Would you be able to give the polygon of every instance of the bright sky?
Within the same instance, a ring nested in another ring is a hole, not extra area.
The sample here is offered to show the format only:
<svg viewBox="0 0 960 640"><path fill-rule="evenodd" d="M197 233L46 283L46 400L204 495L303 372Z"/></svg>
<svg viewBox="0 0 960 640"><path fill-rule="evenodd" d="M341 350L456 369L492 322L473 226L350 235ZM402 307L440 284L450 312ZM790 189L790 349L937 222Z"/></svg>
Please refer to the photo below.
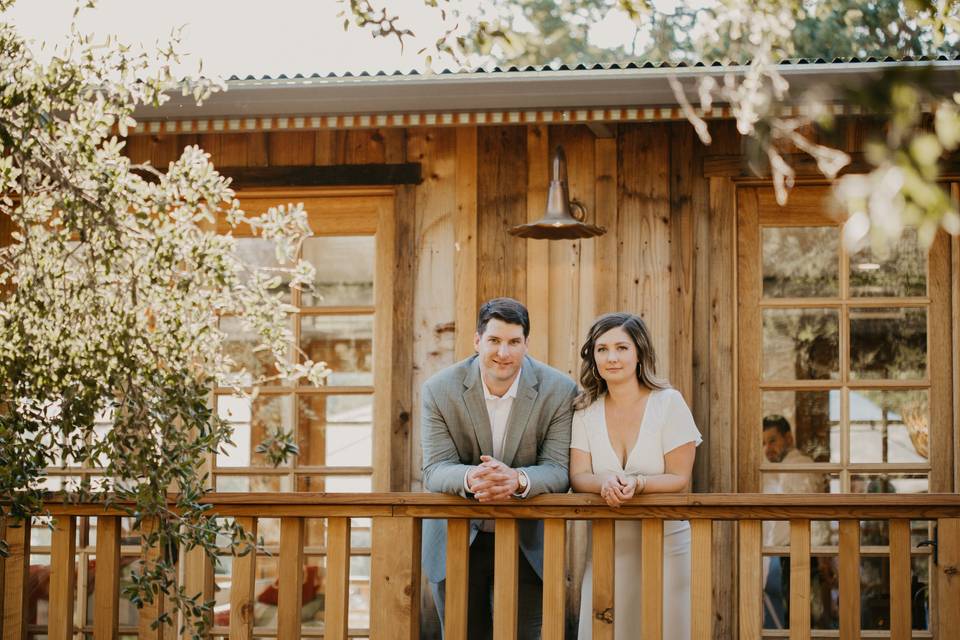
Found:
<svg viewBox="0 0 960 640"><path fill-rule="evenodd" d="M343 5L335 0L161 0L99 0L96 9L81 12L80 30L101 36L118 35L123 42L148 46L167 37L174 28L183 26L183 44L180 51L190 54L183 72L195 71L198 60L202 59L205 75L231 76L327 73L331 72L423 69L425 59L417 52L444 32L438 11L425 9L423 0L389 0L390 12L400 14L405 25L417 33L417 39L409 40L402 51L395 39L373 39L368 31L353 27L345 33L337 14ZM7 15L24 37L40 42L60 43L67 34L75 0L19 0ZM625 14L612 13L590 31L591 41L600 46L611 46L630 41L637 33ZM670 11L680 0L654 0L658 9ZM462 0L467 10L481 4L483 0Z"/></svg>

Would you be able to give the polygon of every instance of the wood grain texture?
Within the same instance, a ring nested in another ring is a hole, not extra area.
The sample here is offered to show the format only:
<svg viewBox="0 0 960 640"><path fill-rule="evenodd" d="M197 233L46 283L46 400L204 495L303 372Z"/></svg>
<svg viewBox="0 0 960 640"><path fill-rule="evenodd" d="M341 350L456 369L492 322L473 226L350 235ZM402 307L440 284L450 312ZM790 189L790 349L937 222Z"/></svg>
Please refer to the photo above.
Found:
<svg viewBox="0 0 960 640"><path fill-rule="evenodd" d="M790 635L791 640L806 640L810 635L810 521L805 519L795 519L790 521L790 611L789 615Z"/></svg>
<svg viewBox="0 0 960 640"><path fill-rule="evenodd" d="M759 388L762 354L761 344L762 334L761 316L759 306L761 281L760 264L760 235L758 217L759 188L738 189L737 298L738 323L737 340L739 344L738 361L737 444L738 490L751 492L760 490L759 476L762 412Z"/></svg>
<svg viewBox="0 0 960 640"><path fill-rule="evenodd" d="M551 271L550 257L552 241L526 239L526 297L525 304L529 313L531 328L528 344L529 354L542 362L550 362L549 340L551 336L551 287L545 285L549 280ZM542 218L546 210L547 192L550 180L550 158L552 153L548 128L543 125L532 125L527 128L527 222L533 222Z"/></svg>
<svg viewBox="0 0 960 640"><path fill-rule="evenodd" d="M444 617L444 638L451 640L467 640L468 624L468 605L469 561L470 553L469 549L470 519L449 519L447 524L446 571Z"/></svg>
<svg viewBox="0 0 960 640"><path fill-rule="evenodd" d="M316 153L316 136L314 131L275 131L266 133L267 161L268 166L296 166L313 165Z"/></svg>
<svg viewBox="0 0 960 640"><path fill-rule="evenodd" d="M527 175L526 131L523 127L509 126L490 126L479 128L477 134L477 203L478 215L477 246L478 264L483 267L477 271L477 303L501 296L508 296L523 301L526 295L526 240L509 235L506 230L516 225L525 223L527 219L526 195Z"/></svg>
<svg viewBox="0 0 960 640"><path fill-rule="evenodd" d="M939 536L939 563L933 567L935 574L937 599L936 604L938 616L936 621L937 625L933 630L944 636L950 630L960 629L960 560L960 517L939 519L937 524Z"/></svg>
<svg viewBox="0 0 960 640"><path fill-rule="evenodd" d="M711 640L714 616L713 597L713 522L709 520L698 519L690 521L691 529L691 640Z"/></svg>
<svg viewBox="0 0 960 640"><path fill-rule="evenodd" d="M72 640L74 633L74 618L76 575L76 516L59 516L53 522L51 545L48 622L48 638L52 640Z"/></svg>
<svg viewBox="0 0 960 640"><path fill-rule="evenodd" d="M302 518L290 517L280 519L279 577L277 619L277 637L299 640L301 633L301 620L303 572L304 558L303 552L304 540L304 522ZM335 571L336 565L331 562L337 559L336 554L340 549L332 549L328 539L328 562L326 582L326 603L328 607L336 596L337 578ZM337 638L333 631L336 627L331 616L325 613L326 632L330 637Z"/></svg>
<svg viewBox="0 0 960 640"><path fill-rule="evenodd" d="M642 573L641 584L645 586L641 596L641 616L643 627L641 638L645 640L661 640L664 631L663 610L664 605L663 592L663 551L664 547L663 530L663 521L658 519L644 519L642 526Z"/></svg>
<svg viewBox="0 0 960 640"><path fill-rule="evenodd" d="M839 591L840 640L860 640L861 605L860 592L860 523L856 520L845 520L840 522L839 575L840 584Z"/></svg>
<svg viewBox="0 0 960 640"><path fill-rule="evenodd" d="M928 370L930 379L929 418L931 425L949 425L955 417L953 371L952 355L948 349L934 346L951 344L954 327L960 320L951 313L951 252L949 236L941 230L937 235L928 253L928 292L931 302L928 314ZM956 489L953 480L955 464L953 435L950 428L932 428L929 434L929 446L931 469L929 491L934 492L948 492Z"/></svg>
<svg viewBox="0 0 960 640"><path fill-rule="evenodd" d="M198 596L200 601L204 602L214 599L214 569L212 561L202 548L195 548L185 552L184 573L184 585L188 596ZM190 640L190 631L184 629L183 640Z"/></svg>
<svg viewBox="0 0 960 640"><path fill-rule="evenodd" d="M543 607L542 611L543 619L542 636L546 638L562 638L564 634L566 615L565 607L566 591L566 575L564 569L566 550L566 521L557 519L544 521Z"/></svg>
<svg viewBox="0 0 960 640"><path fill-rule="evenodd" d="M474 352L473 342L479 298L478 287L478 134L476 126L456 129L456 208L454 214L454 244L456 251L454 262L454 285L456 305L455 330L455 360L461 360Z"/></svg>
<svg viewBox="0 0 960 640"><path fill-rule="evenodd" d="M419 636L419 613L421 574L420 560L421 552L421 521L411 517L375 517L373 521L371 571L371 637L395 638L399 640L417 640Z"/></svg>
<svg viewBox="0 0 960 640"><path fill-rule="evenodd" d="M8 556L2 560L3 577L2 582L2 609L3 617L0 638L14 640L25 640L27 633L28 586L31 544L30 534L31 524L29 518L15 526L8 520L4 522L3 534L8 546Z"/></svg>
<svg viewBox="0 0 960 640"><path fill-rule="evenodd" d="M593 520L592 525L592 630L594 640L613 640L617 614L615 604L615 522L611 520Z"/></svg>
<svg viewBox="0 0 960 640"><path fill-rule="evenodd" d="M412 474L411 464L414 449L419 450L419 446L414 446L413 405L412 393L414 362L413 330L415 261L415 192L412 186L397 187L394 212L392 218L395 230L394 239L394 259L392 276L393 300L392 315L385 320L389 323L391 350L388 379L390 386L390 431L389 442L391 467L389 489L393 491L406 491L410 489Z"/></svg>
<svg viewBox="0 0 960 640"><path fill-rule="evenodd" d="M738 527L739 547L739 610L738 615L740 640L759 640L761 633L762 612L761 607L762 582L761 561L761 520L746 520L740 522Z"/></svg>
<svg viewBox="0 0 960 640"><path fill-rule="evenodd" d="M911 613L912 607L911 592L910 521L905 519L894 519L889 522L890 566L889 586L890 592L890 640L906 640L911 638Z"/></svg>
<svg viewBox="0 0 960 640"><path fill-rule="evenodd" d="M96 529L96 572L93 621L94 625L94 640L116 640L119 626L120 563L121 519L115 515L97 518Z"/></svg>
<svg viewBox="0 0 960 640"><path fill-rule="evenodd" d="M326 595L324 619L325 623L325 637L337 640L345 640L348 636L348 611L349 607L350 579L351 525L350 518L329 518L327 522L327 562Z"/></svg>
<svg viewBox="0 0 960 640"><path fill-rule="evenodd" d="M953 492L960 491L960 321L955 320L952 324L952 389L953 413L952 417L953 429ZM960 318L960 236L955 236L950 239L951 255L951 317L955 319ZM954 182L951 186L952 197L954 202L960 202L960 183Z"/></svg>
<svg viewBox="0 0 960 640"><path fill-rule="evenodd" d="M669 125L659 124L627 125L622 126L618 150L619 210L617 234L619 240L618 261L618 297L621 310L640 315L648 325L657 357L657 374L668 379L670 375L670 272Z"/></svg>
<svg viewBox="0 0 960 640"><path fill-rule="evenodd" d="M618 227L618 168L617 138L597 138L595 142L595 214L594 223L608 230L605 234L594 239L595 246L593 272L594 302L596 315L612 312L618 310L617 284L619 267L618 256L618 247L619 241L616 231Z"/></svg>
<svg viewBox="0 0 960 640"><path fill-rule="evenodd" d="M232 563L230 598L230 639L252 640L253 636L254 612L254 590L256 575L256 549L251 549L244 556L234 556ZM257 535L257 518L251 517L239 517L235 520L244 530L255 539ZM242 548L237 548L235 552L242 552Z"/></svg>
<svg viewBox="0 0 960 640"><path fill-rule="evenodd" d="M138 637L142 639L161 640L165 638L164 629L159 626L152 628L154 623L166 608L167 604L163 593L155 593L151 601L145 601L138 614ZM141 546L141 553L143 557L144 563L147 568L153 567L159 561L161 550L157 544L150 544L148 540L158 526L155 518L144 518L140 524Z"/></svg>
<svg viewBox="0 0 960 640"><path fill-rule="evenodd" d="M422 458L419 433L422 385L432 375L455 361L454 349L457 313L454 265L456 259L454 221L457 204L456 181L456 130L437 128L412 130L407 139L407 156L422 167L424 180L416 189L416 217L414 238L413 347L412 381L411 490L420 490Z"/></svg>
<svg viewBox="0 0 960 640"><path fill-rule="evenodd" d="M494 585L493 602L493 640L516 640L517 636L519 539L517 521L513 520L497 520L495 530Z"/></svg>

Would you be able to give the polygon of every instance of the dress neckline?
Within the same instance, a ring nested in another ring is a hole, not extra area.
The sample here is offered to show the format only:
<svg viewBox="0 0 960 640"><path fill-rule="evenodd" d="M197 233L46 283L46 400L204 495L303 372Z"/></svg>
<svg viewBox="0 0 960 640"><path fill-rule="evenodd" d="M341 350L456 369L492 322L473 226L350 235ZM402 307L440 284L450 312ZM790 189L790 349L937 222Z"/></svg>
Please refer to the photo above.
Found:
<svg viewBox="0 0 960 640"><path fill-rule="evenodd" d="M603 426L606 443L621 471L624 473L631 459L640 442L640 437L644 429L652 398L661 390L653 389L648 396L645 404L637 433L636 439L629 451L626 452L626 457L622 463L618 454L611 440L607 423L605 404L606 394L599 399L601 419Z"/></svg>

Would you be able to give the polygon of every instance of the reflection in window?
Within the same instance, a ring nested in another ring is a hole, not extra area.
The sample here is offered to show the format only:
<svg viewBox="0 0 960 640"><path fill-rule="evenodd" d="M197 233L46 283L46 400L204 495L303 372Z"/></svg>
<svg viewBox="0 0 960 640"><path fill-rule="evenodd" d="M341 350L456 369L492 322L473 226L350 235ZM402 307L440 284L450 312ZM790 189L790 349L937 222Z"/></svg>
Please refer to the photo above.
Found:
<svg viewBox="0 0 960 640"><path fill-rule="evenodd" d="M763 298L802 297L830 297L838 295L839 287L839 235L836 227L764 227L761 231L763 270Z"/></svg>
<svg viewBox="0 0 960 640"><path fill-rule="evenodd" d="M804 462L838 462L840 453L839 439L840 435L840 391L794 391L767 391L762 393L763 411L764 417L781 416L789 427L789 434L784 435L782 439L791 441L791 448L804 457ZM769 431L765 428L763 438L767 462L783 462L782 458L778 460L774 451L766 451L767 441L777 443L778 430Z"/></svg>
<svg viewBox="0 0 960 640"><path fill-rule="evenodd" d="M925 308L855 308L850 310L850 341L851 377L857 379L920 379L926 376L927 344L927 313Z"/></svg>
<svg viewBox="0 0 960 640"><path fill-rule="evenodd" d="M763 327L763 380L773 380L837 379L839 375L839 312L834 309L764 309L762 313Z"/></svg>
<svg viewBox="0 0 960 640"><path fill-rule="evenodd" d="M897 244L890 249L890 253L885 256L876 255L869 247L850 256L850 295L856 297L907 297L924 296L927 292L926 279L927 257L926 251L920 246L915 228L906 228Z"/></svg>
<svg viewBox="0 0 960 640"><path fill-rule="evenodd" d="M850 391L850 434L851 438L850 461L854 463L869 462L926 463L929 455L929 411L927 390L892 391L886 390Z"/></svg>
<svg viewBox="0 0 960 640"><path fill-rule="evenodd" d="M290 262L283 264L278 261L276 245L274 241L262 238L246 237L236 239L236 247L235 252L242 263L254 266L264 270L265 274L270 277L277 276L281 278L281 285L272 291L283 293L282 299L286 302L290 302L291 298L289 283L291 276L288 272L279 271L280 268L289 268L293 266ZM251 276L251 272L244 270L240 276L246 282Z"/></svg>
<svg viewBox="0 0 960 640"><path fill-rule="evenodd" d="M262 395L253 400L235 396L218 396L218 415L230 423L234 430L232 438L234 445L224 445L221 452L217 454L217 467L273 466L264 455L256 452L257 446L276 431L293 432L293 396ZM291 462L289 458L280 466L289 466Z"/></svg>
<svg viewBox="0 0 960 640"><path fill-rule="evenodd" d="M303 250L305 259L310 261L316 268L317 276L312 290L306 289L302 292L301 307L325 306L345 306L374 305L373 288L375 256L375 238L371 236L339 236L337 237L313 237L305 240Z"/></svg>
<svg viewBox="0 0 960 640"><path fill-rule="evenodd" d="M221 317L219 327L226 335L223 347L224 354L235 363L234 370L245 372L237 377L237 384L248 385L257 379L275 376L278 372L275 365L276 358L270 350L257 348L261 341L253 330L244 327L242 319L235 317Z"/></svg>
<svg viewBox="0 0 960 640"><path fill-rule="evenodd" d="M370 466L372 462L372 395L344 396L313 396L300 396L298 404L299 441L300 447L299 464L306 465Z"/></svg>
<svg viewBox="0 0 960 640"><path fill-rule="evenodd" d="M302 318L300 347L312 361L325 361L332 372L326 381L328 385L360 386L373 384L373 358L372 353L373 331L373 315L332 315L330 316L309 316Z"/></svg>

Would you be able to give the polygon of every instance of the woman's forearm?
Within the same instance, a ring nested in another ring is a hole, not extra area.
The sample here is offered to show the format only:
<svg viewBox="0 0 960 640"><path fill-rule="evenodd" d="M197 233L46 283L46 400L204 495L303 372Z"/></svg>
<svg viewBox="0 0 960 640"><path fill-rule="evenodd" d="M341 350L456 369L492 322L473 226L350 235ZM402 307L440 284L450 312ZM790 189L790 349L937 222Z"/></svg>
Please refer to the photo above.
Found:
<svg viewBox="0 0 960 640"><path fill-rule="evenodd" d="M599 494L601 486L601 482L599 476L595 474L587 472L573 474L570 479L571 488L578 493L595 493Z"/></svg>
<svg viewBox="0 0 960 640"><path fill-rule="evenodd" d="M651 493L686 493L688 490L689 479L683 476L675 474L664 473L664 474L645 476L646 481L642 493L646 494Z"/></svg>

